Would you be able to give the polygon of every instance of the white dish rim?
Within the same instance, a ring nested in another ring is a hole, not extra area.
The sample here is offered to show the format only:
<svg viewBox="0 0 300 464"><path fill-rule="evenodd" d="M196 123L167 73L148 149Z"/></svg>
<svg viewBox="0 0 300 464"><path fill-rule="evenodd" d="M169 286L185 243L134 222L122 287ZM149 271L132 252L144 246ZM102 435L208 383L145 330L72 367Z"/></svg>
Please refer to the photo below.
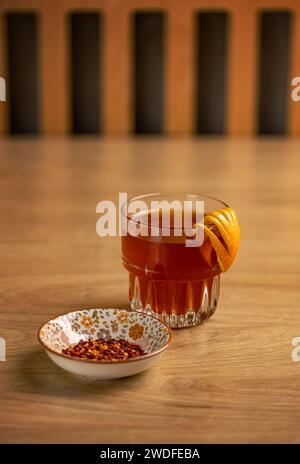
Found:
<svg viewBox="0 0 300 464"><path fill-rule="evenodd" d="M159 354L163 351L171 344L172 340L172 332L170 328L162 321L156 317L152 315L147 314L140 311L123 308L83 308L83 309L65 312L57 315L51 318L42 324L38 331L38 340L42 347L47 351L55 355L60 356L66 359L75 361L80 362L98 364L108 364L112 365L121 364L132 362L136 362L142 360L155 356ZM41 332L46 325L50 322L61 317L66 316L73 313L81 312L85 310L101 310L101 309L110 311L111 310L125 311L129 313L136 313L145 317L146 318L151 318L155 319L165 327L168 333L168 337L167 341L164 346L153 352L144 355L129 359L112 361L108 360L102 360L84 359L71 356L55 350L49 347L42 339Z"/></svg>

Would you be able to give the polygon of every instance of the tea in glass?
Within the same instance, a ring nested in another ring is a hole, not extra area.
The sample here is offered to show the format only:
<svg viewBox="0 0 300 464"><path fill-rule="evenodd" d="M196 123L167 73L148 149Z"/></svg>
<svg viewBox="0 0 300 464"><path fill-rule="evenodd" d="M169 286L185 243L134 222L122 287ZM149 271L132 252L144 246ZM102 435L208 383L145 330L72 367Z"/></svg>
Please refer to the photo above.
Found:
<svg viewBox="0 0 300 464"><path fill-rule="evenodd" d="M167 199L170 203L174 200L174 195L162 195L156 194L138 198L145 200L145 208L135 215L126 213L126 221L138 221L143 233L130 234L130 229L122 239L122 253L123 265L129 272L129 298L132 309L139 310L152 314L164 321L171 327L176 328L198 325L210 317L216 309L219 297L220 281L220 275L222 271L222 265L215 250L219 251L218 247L212 236L225 248L226 244L218 228L218 220L208 214L222 211L228 205L215 199L203 196L189 195L179 196L179 200L183 202L190 199L204 201L204 219L212 217L204 229L203 240L199 245L187 246L187 236L182 224L181 234L175 231L174 220L174 209L170 209L170 234L164 234L164 228L160 210L155 213L159 220L153 225L153 210L151 206L153 200L163 201ZM192 209L192 223L195 228L196 214ZM153 234L155 227L159 230Z"/></svg>

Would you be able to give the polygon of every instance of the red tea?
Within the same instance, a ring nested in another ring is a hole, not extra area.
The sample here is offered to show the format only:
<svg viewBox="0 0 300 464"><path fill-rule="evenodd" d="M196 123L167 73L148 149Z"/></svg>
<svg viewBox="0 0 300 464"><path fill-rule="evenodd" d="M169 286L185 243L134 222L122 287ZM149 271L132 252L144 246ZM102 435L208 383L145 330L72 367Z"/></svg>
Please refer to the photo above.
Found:
<svg viewBox="0 0 300 464"><path fill-rule="evenodd" d="M124 267L130 272L129 298L133 309L137 309L152 313L166 321L171 327L179 327L197 324L211 315L216 308L219 291L219 279L220 269L215 252L208 237L204 237L204 243L199 246L186 246L186 236L183 229L180 236L175 235L173 214L170 219L170 236L162 236L161 214L159 218L159 236L150 236L151 222L151 214L146 212L149 234L145 236L136 236L128 234L122 238L122 254ZM141 216L138 221L143 222Z"/></svg>

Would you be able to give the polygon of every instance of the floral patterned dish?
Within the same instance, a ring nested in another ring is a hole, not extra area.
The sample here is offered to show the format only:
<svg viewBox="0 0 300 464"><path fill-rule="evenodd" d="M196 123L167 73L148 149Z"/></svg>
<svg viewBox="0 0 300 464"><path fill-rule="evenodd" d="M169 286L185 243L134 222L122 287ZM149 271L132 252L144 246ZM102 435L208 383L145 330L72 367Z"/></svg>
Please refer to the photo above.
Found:
<svg viewBox="0 0 300 464"><path fill-rule="evenodd" d="M54 318L43 324L38 333L38 339L52 361L60 367L74 374L100 379L109 379L125 377L136 374L145 370L152 366L159 356L169 344L171 340L171 331L163 322L154 317L141 312L123 309L98 309L86 309L63 314ZM72 357L63 353L62 350L82 340L95 339L100 338L108 339L115 338L121 338L139 345L147 354L127 360L109 361L88 360Z"/></svg>

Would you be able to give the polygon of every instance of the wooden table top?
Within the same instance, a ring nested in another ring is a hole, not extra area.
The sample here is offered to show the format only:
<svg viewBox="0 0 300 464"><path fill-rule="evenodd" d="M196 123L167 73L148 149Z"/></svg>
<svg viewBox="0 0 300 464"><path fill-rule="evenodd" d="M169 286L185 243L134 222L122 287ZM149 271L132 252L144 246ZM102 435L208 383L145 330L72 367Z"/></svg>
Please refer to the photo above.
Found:
<svg viewBox="0 0 300 464"><path fill-rule="evenodd" d="M120 139L17 139L0 139L0 334L7 342L7 361L0 363L0 441L24 443L37 442L109 443L162 442L212 443L217 442L300 442L300 399L299 379L300 364L291 360L292 339L300 335L299 235L300 221L300 141L279 139ZM155 367L141 375L116 381L95 382L71 376L52 364L38 344L36 335L40 324L53 315L75 309L93 307L127 307L127 275L120 262L120 243L118 238L99 238L96 234L96 204L103 199L117 200L118 192L126 192L130 195L154 191L176 191L205 192L223 199L235 208L242 226L241 248L235 265L221 280L221 297L216 314L205 324L199 327L174 331L174 342Z"/></svg>

